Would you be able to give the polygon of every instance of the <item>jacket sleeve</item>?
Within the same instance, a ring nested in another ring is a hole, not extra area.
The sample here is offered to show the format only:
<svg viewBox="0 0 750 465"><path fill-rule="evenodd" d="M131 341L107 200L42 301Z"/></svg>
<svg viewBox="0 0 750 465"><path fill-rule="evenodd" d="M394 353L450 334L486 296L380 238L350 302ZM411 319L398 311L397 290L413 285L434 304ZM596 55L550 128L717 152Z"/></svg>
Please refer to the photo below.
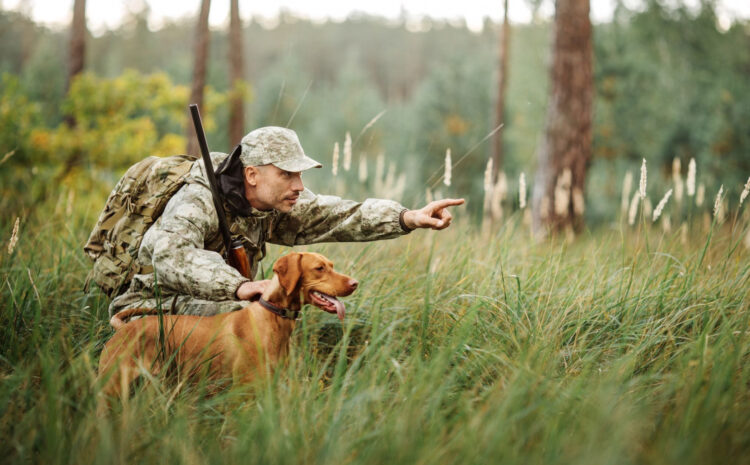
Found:
<svg viewBox="0 0 750 465"><path fill-rule="evenodd" d="M186 184L167 203L165 210L158 220L145 234L139 255L139 261L153 265L158 283L179 293L201 299L217 301L228 300L237 300L235 293L240 284L249 280L226 263L219 253L204 249L208 243L215 242L218 235L218 221L209 190L203 186L196 184Z"/></svg>
<svg viewBox="0 0 750 465"><path fill-rule="evenodd" d="M298 202L290 213L280 214L271 231L269 242L288 246L327 242L359 242L393 238L408 233L400 224L400 214L406 208L394 201L379 199L368 199L362 202L344 200L336 196L316 195L306 189L301 194Z"/></svg>

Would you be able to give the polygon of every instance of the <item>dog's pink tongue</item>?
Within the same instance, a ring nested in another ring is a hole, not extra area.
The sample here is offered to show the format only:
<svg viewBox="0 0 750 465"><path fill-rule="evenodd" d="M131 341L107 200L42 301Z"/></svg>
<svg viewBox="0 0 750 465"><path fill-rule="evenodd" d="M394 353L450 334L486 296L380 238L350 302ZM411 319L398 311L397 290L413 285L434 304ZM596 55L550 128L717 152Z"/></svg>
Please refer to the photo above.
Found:
<svg viewBox="0 0 750 465"><path fill-rule="evenodd" d="M335 305L337 316L341 321L343 321L345 314L345 306L340 300L336 299L334 303Z"/></svg>

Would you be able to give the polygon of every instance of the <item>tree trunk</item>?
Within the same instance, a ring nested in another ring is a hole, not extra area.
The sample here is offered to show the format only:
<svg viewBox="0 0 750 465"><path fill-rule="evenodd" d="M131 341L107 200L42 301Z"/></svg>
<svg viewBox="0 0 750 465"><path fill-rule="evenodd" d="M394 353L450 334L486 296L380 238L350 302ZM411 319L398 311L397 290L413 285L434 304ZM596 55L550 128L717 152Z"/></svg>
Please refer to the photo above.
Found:
<svg viewBox="0 0 750 465"><path fill-rule="evenodd" d="M499 35L499 72L497 86L497 98L495 112L495 128L505 123L505 96L508 79L508 68L509 36L508 0L504 0L504 16L503 25ZM497 183L499 173L502 169L504 161L503 138L504 128L496 133L494 137L493 154L493 171L492 176L493 186Z"/></svg>
<svg viewBox="0 0 750 465"><path fill-rule="evenodd" d="M86 4L86 0L74 0L73 13L73 18L71 26L69 65L66 87L66 91L70 91L69 90L74 78L83 71L85 60L86 19L85 12ZM71 127L75 126L75 118L71 115L66 115L65 120L66 124Z"/></svg>
<svg viewBox="0 0 750 465"><path fill-rule="evenodd" d="M194 64L193 79L189 103L194 103L201 107L203 103L204 91L206 76L207 59L210 39L208 23L208 19L210 7L210 0L202 0L200 13L196 29L194 54L195 58ZM192 120L188 115L187 122L186 136L188 140L186 152L190 155L200 158L199 147Z"/></svg>
<svg viewBox="0 0 750 465"><path fill-rule="evenodd" d="M231 88L229 105L230 109L229 122L229 137L231 145L238 144L243 136L245 131L244 114L244 95L243 91L244 73L244 59L242 35L242 26L239 11L239 0L231 0L230 17L229 47L230 87Z"/></svg>
<svg viewBox="0 0 750 465"><path fill-rule="evenodd" d="M544 236L547 232L568 231L580 231L583 226L584 196L584 181L592 153L593 66L592 29L589 17L589 0L557 0L550 75L550 90L544 138L538 151L538 170L534 181L533 210L533 226L536 237Z"/></svg>

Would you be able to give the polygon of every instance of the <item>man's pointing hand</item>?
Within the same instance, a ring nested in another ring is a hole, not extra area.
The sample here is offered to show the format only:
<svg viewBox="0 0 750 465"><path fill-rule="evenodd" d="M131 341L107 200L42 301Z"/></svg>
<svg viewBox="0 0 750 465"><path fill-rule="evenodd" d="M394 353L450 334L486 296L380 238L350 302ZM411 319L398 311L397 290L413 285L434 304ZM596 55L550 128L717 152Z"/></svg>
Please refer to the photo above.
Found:
<svg viewBox="0 0 750 465"><path fill-rule="evenodd" d="M452 220L452 216L447 207L460 205L464 203L465 199L444 199L431 202L421 209L415 210L408 210L403 215L403 219L405 226L411 229L422 228L431 228L435 230L441 230L447 228L450 224Z"/></svg>

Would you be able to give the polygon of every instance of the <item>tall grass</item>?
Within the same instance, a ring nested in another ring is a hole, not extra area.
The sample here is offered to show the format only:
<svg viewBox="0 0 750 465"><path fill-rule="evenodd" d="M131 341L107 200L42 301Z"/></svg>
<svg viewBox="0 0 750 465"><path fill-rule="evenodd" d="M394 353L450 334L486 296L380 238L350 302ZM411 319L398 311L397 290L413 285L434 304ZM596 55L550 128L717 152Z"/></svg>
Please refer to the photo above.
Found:
<svg viewBox="0 0 750 465"><path fill-rule="evenodd" d="M80 249L91 222L57 215L23 221L14 254L0 247L1 306L0 311L0 455L4 463L339 463L592 463L737 463L750 461L750 264L748 251L737 244L738 234L715 226L710 240L697 228L687 247L674 235L628 230L598 230L570 244L555 240L540 245L531 242L519 216L510 217L499 230L485 236L459 217L455 225L443 232L416 231L399 240L365 244L333 244L308 247L332 257L338 269L359 278L361 287L348 300L346 321L307 307L294 334L289 362L272 377L207 396L200 385L177 386L166 377L149 377L137 386L129 402L102 418L96 415L98 352L111 333L105 318L107 302L100 294L79 291L89 267ZM10 236L14 218L0 226L3 241ZM264 269L283 251L272 247Z"/></svg>

